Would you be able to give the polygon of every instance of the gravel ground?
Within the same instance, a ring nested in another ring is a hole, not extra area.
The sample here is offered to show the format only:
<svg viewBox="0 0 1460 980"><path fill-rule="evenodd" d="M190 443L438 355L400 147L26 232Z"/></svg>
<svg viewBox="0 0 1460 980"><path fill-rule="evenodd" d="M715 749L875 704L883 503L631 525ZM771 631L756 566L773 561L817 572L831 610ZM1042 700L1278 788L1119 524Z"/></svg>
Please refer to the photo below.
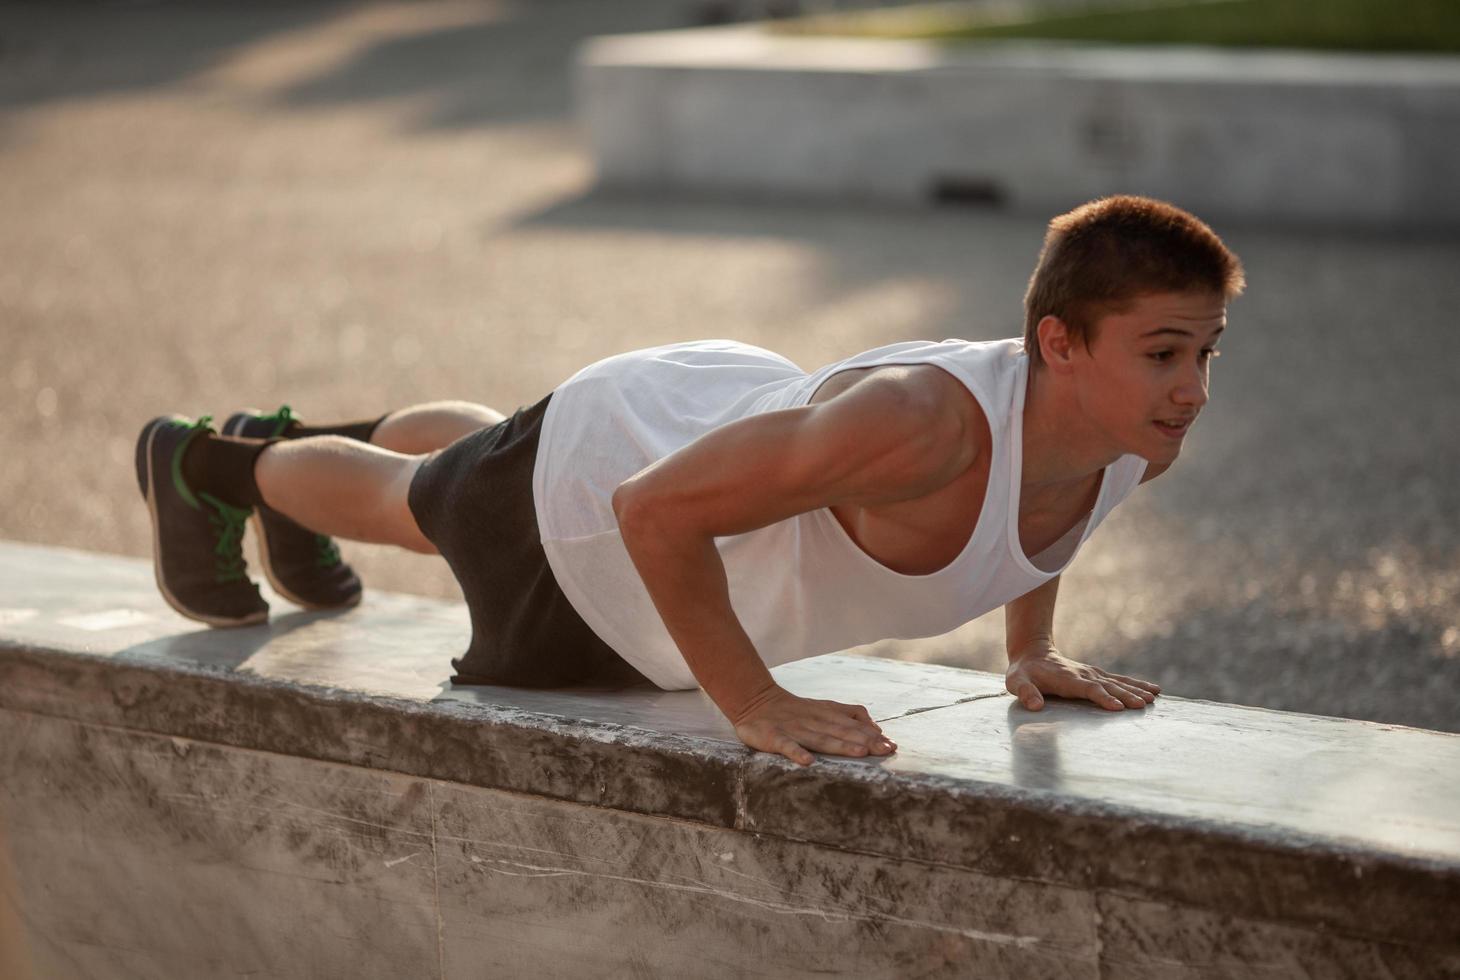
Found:
<svg viewBox="0 0 1460 980"><path fill-rule="evenodd" d="M1043 220L983 210L900 209L599 195L573 116L568 68L575 44L593 34L683 25L691 8L668 0L538 0L530 3L6 5L0 8L0 325L0 537L145 557L150 533L129 466L141 423L164 411L223 416L237 407L291 404L306 420L356 418L417 401L468 397L507 410L535 399L585 363L623 349L698 337L730 336L781 351L808 369L872 346L916 337L988 339L1017 334L1021 291L1040 242ZM1456 444L1460 239L1217 226L1248 265L1250 292L1233 307L1210 405L1176 469L1136 494L1108 520L1064 579L1055 630L1067 654L1156 680L1173 694L1460 732L1460 454ZM1001 670L1002 617L996 614L940 639L875 645L877 654ZM440 560L347 544L346 551L371 587L452 597L457 590Z"/></svg>

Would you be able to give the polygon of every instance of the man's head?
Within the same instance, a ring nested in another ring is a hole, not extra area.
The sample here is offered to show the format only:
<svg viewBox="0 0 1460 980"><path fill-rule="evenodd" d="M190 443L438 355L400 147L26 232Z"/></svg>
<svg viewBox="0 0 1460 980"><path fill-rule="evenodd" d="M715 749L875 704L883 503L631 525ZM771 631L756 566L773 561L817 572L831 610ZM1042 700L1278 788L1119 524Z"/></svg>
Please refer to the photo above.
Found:
<svg viewBox="0 0 1460 980"><path fill-rule="evenodd" d="M1208 226L1190 214L1164 202L1133 196L1116 196L1090 202L1052 220L1025 297L1024 345L1034 370L1045 362L1041 347L1040 324L1051 317L1061 322L1068 337L1089 350L1098 338L1100 319L1110 314L1129 312L1139 297L1157 294L1202 294L1226 302L1240 294L1245 284L1241 263Z"/></svg>

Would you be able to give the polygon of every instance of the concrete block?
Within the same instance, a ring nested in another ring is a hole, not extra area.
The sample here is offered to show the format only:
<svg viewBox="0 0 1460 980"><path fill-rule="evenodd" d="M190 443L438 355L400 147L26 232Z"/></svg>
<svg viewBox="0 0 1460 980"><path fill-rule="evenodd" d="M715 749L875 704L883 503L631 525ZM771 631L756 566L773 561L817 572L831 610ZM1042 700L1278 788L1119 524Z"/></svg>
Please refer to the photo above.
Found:
<svg viewBox="0 0 1460 980"><path fill-rule="evenodd" d="M892 758L820 759L809 769L744 748L700 692L450 688L449 659L467 643L465 612L449 603L372 593L359 608L334 616L282 614L266 627L201 631L161 603L147 562L0 543L0 825L7 825L27 929L40 933L35 956L58 976L197 976L239 963L265 977L334 973L415 975L376 943L454 976L504 962L531 974L572 975L597 962L607 975L678 974L703 953L706 975L798 974L1088 976L1105 971L1221 977L1243 959L1263 969L1358 969L1449 976L1460 953L1460 922L1434 911L1460 907L1460 735L1164 697L1143 711L1116 713L1053 698L1040 714L1020 709L994 674L835 655L775 668L781 682L803 694L865 703L901 746ZM311 932L290 912L321 906Z"/></svg>
<svg viewBox="0 0 1460 980"><path fill-rule="evenodd" d="M22 909L37 976L51 978L187 978L241 975L302 978L341 975L340 964L349 962L351 976L389 978L432 975L438 958L431 855L431 815L426 781L394 773L341 766L0 710L4 781L0 786L0 819L7 825Z"/></svg>
<svg viewBox="0 0 1460 980"><path fill-rule="evenodd" d="M1208 216L1323 225L1460 226L1453 165L1460 141L1460 59L1187 48L1138 49L1078 44L1011 42L972 45L778 36L755 26L598 38L583 47L578 66L579 105L603 185L920 202L951 183L1022 210L1047 214L1111 192L1139 193L1169 199Z"/></svg>
<svg viewBox="0 0 1460 980"><path fill-rule="evenodd" d="M1096 977L1093 899L1079 890L1011 881L657 818L338 765L0 711L8 778L0 812L10 818L30 942L43 976L181 978L239 973L262 977L361 976L670 976L823 975Z"/></svg>
<svg viewBox="0 0 1460 980"><path fill-rule="evenodd" d="M1460 771L1460 737L1444 736L1438 743L1419 730L1163 697L1143 711L1103 714L1081 703L1051 700L1039 714L1026 712L1011 699L982 699L892 721L883 726L900 746L898 754L871 766L856 761L832 762L842 777L832 783L755 760L745 775L746 829L963 866L985 873L1056 881L1076 887L1159 897L1175 904L1234 910L1265 919L1295 918L1348 933L1420 944L1458 945L1460 923L1418 911L1455 902L1453 855L1460 853L1459 800L1439 772ZM1361 902L1357 896L1403 892L1404 902Z"/></svg>
<svg viewBox="0 0 1460 980"><path fill-rule="evenodd" d="M1101 892L1097 898L1100 926L1100 960L1102 975L1143 980L1368 980L1375 977L1460 977L1460 955L1398 944L1364 942L1320 931L1306 930L1271 921L1126 898L1118 893ZM1179 960L1169 954L1173 949L1183 950Z"/></svg>
<svg viewBox="0 0 1460 980"><path fill-rule="evenodd" d="M1089 895L1058 887L1027 887L1009 881L670 820L591 809L463 787L437 787L438 834L446 976L476 976L482 962L500 962L509 976L643 975L712 977L846 975L893 978L911 976L1095 977L1093 920Z"/></svg>

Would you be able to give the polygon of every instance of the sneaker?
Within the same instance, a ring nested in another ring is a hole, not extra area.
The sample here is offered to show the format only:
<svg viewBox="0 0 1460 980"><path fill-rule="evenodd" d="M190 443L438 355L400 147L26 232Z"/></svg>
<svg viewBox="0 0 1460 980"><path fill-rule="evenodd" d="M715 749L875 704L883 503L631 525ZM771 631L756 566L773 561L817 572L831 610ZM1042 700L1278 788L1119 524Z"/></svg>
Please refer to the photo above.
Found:
<svg viewBox="0 0 1460 980"><path fill-rule="evenodd" d="M204 492L193 492L182 478L182 457L189 442L209 429L209 416L194 422L180 416L163 416L149 422L140 433L136 449L136 470L140 489L148 506L154 533L154 563L157 585L168 604L182 615L218 627L242 626L266 622L269 608L248 576L242 552L242 537L249 510L235 507Z"/></svg>
<svg viewBox="0 0 1460 980"><path fill-rule="evenodd" d="M310 531L279 512L261 504L255 510L252 518L264 573L272 587L287 600L309 609L335 609L351 607L359 603L363 592L361 581L350 566L344 562L334 541L328 536ZM276 413L268 415L249 409L233 414L223 428L223 434L255 438L269 438L282 435L295 420L289 407L285 405Z"/></svg>

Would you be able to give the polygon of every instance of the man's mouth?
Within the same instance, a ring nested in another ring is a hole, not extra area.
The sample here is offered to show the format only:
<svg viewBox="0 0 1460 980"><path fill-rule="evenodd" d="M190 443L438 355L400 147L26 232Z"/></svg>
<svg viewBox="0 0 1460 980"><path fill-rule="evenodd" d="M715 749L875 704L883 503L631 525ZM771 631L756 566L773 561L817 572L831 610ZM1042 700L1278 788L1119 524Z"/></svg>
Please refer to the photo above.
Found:
<svg viewBox="0 0 1460 980"><path fill-rule="evenodd" d="M1194 420L1193 418L1175 420L1158 420L1154 423L1161 432L1169 437L1174 437L1178 438L1183 436Z"/></svg>

